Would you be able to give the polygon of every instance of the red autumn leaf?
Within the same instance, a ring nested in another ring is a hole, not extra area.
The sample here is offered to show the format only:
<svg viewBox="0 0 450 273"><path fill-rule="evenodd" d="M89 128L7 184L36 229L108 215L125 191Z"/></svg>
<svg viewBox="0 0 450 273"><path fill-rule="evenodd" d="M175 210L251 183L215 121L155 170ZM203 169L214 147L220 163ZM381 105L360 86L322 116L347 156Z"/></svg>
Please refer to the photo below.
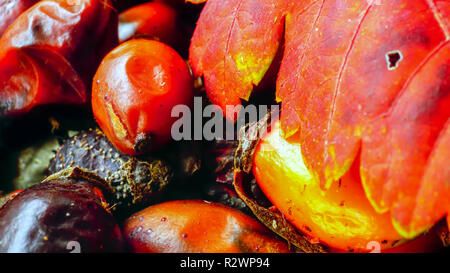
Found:
<svg viewBox="0 0 450 273"><path fill-rule="evenodd" d="M316 179L327 188L344 174L361 153L361 177L368 198L379 212L391 211L395 227L406 237L414 237L450 212L449 151L450 141L448 132L450 112L450 44L450 0L321 0L287 1L289 5L284 8L281 1L225 0L209 0L205 6L192 41L190 60L195 73L204 77L207 93L211 100L223 107L228 104L239 104L239 98L247 99L253 84L257 84L273 57L282 37L267 33L281 33L279 18L285 17L285 50L277 82L277 100L282 102L281 123L286 136L299 133L305 163ZM256 2L267 9L255 10L239 8L250 6ZM239 67L251 67L247 71ZM248 75L259 75L254 79Z"/></svg>
<svg viewBox="0 0 450 273"><path fill-rule="evenodd" d="M195 74L204 76L206 88L211 101L225 109L227 105L240 105L240 99L248 99L254 84L257 85L262 79L265 73L269 68L278 49L283 34L284 8L284 2L271 0L229 0L227 1L207 1L198 22L192 41L190 49L190 60ZM234 119L234 113L228 112L228 118Z"/></svg>
<svg viewBox="0 0 450 273"><path fill-rule="evenodd" d="M450 139L445 124L450 122L450 43L446 42L434 48L410 78L388 112L373 121L369 124L362 142L361 175L369 198L378 210L382 212L391 209L395 223L401 230L402 235L415 236L419 230L429 228L429 223L437 220L438 213L441 219L450 209L450 175L449 155Z"/></svg>
<svg viewBox="0 0 450 273"><path fill-rule="evenodd" d="M117 15L112 9L108 1L98 0L54 0L52 1L41 1L20 15L1 37L0 44L0 115L8 115L26 112L37 105L53 103L65 103L80 104L88 101L88 92L86 86L90 86L95 69L103 56L117 43Z"/></svg>

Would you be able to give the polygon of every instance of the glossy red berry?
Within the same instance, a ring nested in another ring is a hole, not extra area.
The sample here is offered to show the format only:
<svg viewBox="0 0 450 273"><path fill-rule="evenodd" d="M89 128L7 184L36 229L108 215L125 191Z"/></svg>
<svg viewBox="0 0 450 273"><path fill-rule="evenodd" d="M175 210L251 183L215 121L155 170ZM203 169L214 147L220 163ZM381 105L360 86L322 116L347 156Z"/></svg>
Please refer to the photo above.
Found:
<svg viewBox="0 0 450 273"><path fill-rule="evenodd" d="M193 98L193 79L187 64L172 48L160 42L144 39L134 39L122 44L107 55L100 66L94 78L92 100L93 112L98 123L108 138L117 149L126 154L131 155L141 154L160 147L171 140L171 128L176 119L171 116L172 108L177 105L191 105Z"/></svg>
<svg viewBox="0 0 450 273"><path fill-rule="evenodd" d="M135 214L125 221L123 233L128 246L133 252L164 253L282 253L289 252L288 246L285 242L281 241L262 225L251 217L229 207L214 203L196 200L184 200L167 202L149 207Z"/></svg>
<svg viewBox="0 0 450 273"><path fill-rule="evenodd" d="M82 253L101 252L118 252L123 251L122 235L119 226L109 211L101 190L95 183L82 179L59 177L35 185L17 194L0 209L0 253L10 252L15 253L67 253L74 250Z"/></svg>

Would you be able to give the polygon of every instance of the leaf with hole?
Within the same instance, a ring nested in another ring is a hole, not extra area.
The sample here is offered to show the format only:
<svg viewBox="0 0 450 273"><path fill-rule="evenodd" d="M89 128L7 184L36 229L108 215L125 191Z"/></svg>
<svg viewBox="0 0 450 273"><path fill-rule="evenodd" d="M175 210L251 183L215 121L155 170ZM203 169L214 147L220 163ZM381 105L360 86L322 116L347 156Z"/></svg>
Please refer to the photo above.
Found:
<svg viewBox="0 0 450 273"><path fill-rule="evenodd" d="M374 207L380 212L391 211L394 224L404 237L414 237L450 211L448 174L450 165L441 163L450 160L445 150L450 144L447 135L450 112L449 60L450 18L450 2L446 0L382 1L352 0L259 1L251 0L208 0L202 13L191 44L190 60L196 75L203 76L207 93L212 102L218 104L225 110L226 105L239 105L242 99L248 99L252 89L263 78L284 38L284 54L277 81L276 99L282 103L281 124L286 137L299 133L305 165L325 189L345 174L357 157L361 156L361 177L366 194Z"/></svg>

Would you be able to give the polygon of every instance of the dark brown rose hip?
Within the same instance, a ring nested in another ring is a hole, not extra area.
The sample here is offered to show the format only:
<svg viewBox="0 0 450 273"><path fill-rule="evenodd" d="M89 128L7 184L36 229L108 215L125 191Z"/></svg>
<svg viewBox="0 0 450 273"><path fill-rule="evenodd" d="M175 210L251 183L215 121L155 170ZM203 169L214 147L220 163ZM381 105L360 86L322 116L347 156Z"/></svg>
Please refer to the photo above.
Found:
<svg viewBox="0 0 450 273"><path fill-rule="evenodd" d="M123 243L120 229L112 215L107 209L107 205L104 201L102 191L93 183L80 179L60 177L36 185L24 190L4 205L0 210L0 252L29 253L67 253L72 251L83 252L118 252L123 250Z"/></svg>
<svg viewBox="0 0 450 273"><path fill-rule="evenodd" d="M55 156L51 161L49 167L49 173L55 173L67 168L78 167L95 173L107 181L114 190L113 198L110 201L113 210L122 209L126 209L132 206L138 206L150 203L155 200L170 182L173 176L171 168L164 162L160 160L152 159L143 161L131 156L125 155L119 152L114 147L100 130L91 130L81 133L69 139L60 147Z"/></svg>

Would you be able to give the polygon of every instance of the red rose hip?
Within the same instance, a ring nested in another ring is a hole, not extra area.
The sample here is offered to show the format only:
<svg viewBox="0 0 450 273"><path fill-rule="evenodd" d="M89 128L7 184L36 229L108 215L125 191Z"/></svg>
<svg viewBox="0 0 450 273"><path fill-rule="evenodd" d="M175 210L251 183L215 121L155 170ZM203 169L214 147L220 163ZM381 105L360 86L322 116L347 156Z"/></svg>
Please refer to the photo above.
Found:
<svg viewBox="0 0 450 273"><path fill-rule="evenodd" d="M287 244L277 238L261 224L249 216L239 211L220 204L197 200L183 200L166 202L151 206L133 215L125 221L123 229L124 238L130 250L139 253L285 253L290 251Z"/></svg>
<svg viewBox="0 0 450 273"><path fill-rule="evenodd" d="M134 39L122 44L107 55L101 64L94 78L92 92L92 105L94 114L98 124L115 147L122 152L129 155L138 155L158 148L167 143L171 138L171 128L176 119L171 116L172 107L180 104L191 105L193 97L193 78L185 61L170 47L160 42L143 39Z"/></svg>

